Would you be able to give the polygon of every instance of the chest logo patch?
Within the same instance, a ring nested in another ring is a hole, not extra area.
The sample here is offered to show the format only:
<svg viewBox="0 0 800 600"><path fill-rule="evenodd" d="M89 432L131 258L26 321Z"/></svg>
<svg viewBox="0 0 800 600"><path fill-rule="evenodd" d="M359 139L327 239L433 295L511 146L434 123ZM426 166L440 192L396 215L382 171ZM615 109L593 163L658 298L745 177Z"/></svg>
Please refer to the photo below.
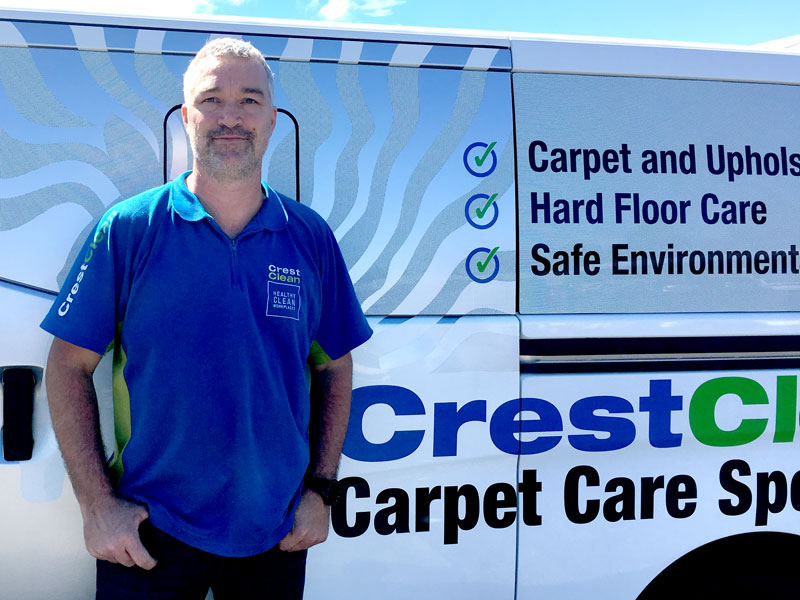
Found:
<svg viewBox="0 0 800 600"><path fill-rule="evenodd" d="M300 286L291 284L268 281L266 316L271 316L287 318L299 320L301 300L300 291Z"/></svg>

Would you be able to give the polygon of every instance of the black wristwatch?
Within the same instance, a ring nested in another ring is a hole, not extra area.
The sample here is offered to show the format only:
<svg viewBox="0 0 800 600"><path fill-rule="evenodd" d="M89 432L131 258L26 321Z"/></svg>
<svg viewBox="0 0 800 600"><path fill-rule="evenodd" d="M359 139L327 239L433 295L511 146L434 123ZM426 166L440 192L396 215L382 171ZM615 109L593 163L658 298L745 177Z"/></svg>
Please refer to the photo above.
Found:
<svg viewBox="0 0 800 600"><path fill-rule="evenodd" d="M340 485L337 479L328 479L324 477L315 475L306 475L304 478L304 487L319 494L325 504L330 506L334 504L338 501L340 494Z"/></svg>

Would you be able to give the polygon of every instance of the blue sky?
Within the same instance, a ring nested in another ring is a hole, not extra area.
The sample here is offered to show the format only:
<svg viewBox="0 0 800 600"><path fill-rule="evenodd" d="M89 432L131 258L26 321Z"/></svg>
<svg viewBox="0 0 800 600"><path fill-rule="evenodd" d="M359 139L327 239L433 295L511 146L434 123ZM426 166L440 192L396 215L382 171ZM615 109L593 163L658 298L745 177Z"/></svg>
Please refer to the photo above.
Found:
<svg viewBox="0 0 800 600"><path fill-rule="evenodd" d="M375 24L474 29L536 33L602 36L716 43L752 44L800 34L800 0L424 0L73 0L69 3L72 10L135 14L187 16L193 13ZM63 0L0 0L0 7L39 8L58 9L64 6Z"/></svg>

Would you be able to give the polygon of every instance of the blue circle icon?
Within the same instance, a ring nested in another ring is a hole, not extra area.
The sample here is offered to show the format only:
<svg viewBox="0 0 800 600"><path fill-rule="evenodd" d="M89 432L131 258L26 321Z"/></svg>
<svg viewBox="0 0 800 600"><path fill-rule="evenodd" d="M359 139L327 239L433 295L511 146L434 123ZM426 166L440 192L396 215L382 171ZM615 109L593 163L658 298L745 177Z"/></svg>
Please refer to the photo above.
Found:
<svg viewBox="0 0 800 600"><path fill-rule="evenodd" d="M482 193L478 193L469 198L465 206L465 216L470 225L478 229L487 229L494 225L498 218L499 214L499 209L495 200L497 193L491 196Z"/></svg>
<svg viewBox="0 0 800 600"><path fill-rule="evenodd" d="M487 283L495 279L499 272L499 260L496 254L500 247L491 248L479 247L470 252L466 260L465 265L468 276L474 281L478 283Z"/></svg>
<svg viewBox="0 0 800 600"><path fill-rule="evenodd" d="M497 165L497 156L493 148L497 143L492 141L489 145L483 142L474 142L467 147L463 156L463 162L467 171L474 176L479 177L485 177L491 174L495 169Z"/></svg>

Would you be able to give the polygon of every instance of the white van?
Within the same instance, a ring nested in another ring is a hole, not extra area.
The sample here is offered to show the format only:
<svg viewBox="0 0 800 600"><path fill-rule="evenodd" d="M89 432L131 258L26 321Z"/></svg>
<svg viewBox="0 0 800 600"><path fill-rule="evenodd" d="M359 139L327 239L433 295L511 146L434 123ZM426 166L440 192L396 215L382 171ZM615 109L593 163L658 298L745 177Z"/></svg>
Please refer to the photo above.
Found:
<svg viewBox="0 0 800 600"><path fill-rule="evenodd" d="M274 188L316 209L333 227L376 335L356 352L352 415L340 473L347 495L334 509L332 539L310 552L307 598L651 599L666 597L795 597L800 581L792 561L800 548L800 484L796 443L800 333L800 55L768 49L428 30L347 28L250 20L173 20L0 10L0 367L3 407L3 453L0 462L0 598L90 598L95 566L83 547L80 517L50 425L42 374L50 339L38 326L89 230L110 205L184 172L192 161L176 108L182 101L180 77L191 57L210 36L239 35L261 50L277 75L276 100L282 112L262 171ZM111 440L110 368L103 364L96 375L105 437Z"/></svg>

